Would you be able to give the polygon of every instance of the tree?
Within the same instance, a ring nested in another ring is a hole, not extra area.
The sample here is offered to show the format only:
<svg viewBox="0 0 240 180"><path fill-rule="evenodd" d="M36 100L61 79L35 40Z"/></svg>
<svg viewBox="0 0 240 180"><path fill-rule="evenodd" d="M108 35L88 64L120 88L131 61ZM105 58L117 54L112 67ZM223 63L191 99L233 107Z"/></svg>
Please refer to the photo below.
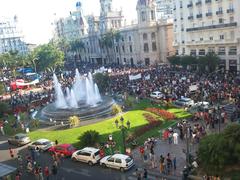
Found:
<svg viewBox="0 0 240 180"><path fill-rule="evenodd" d="M171 63L169 64L176 65L181 65L181 60L180 56L171 56L167 58L169 59L167 60Z"/></svg>
<svg viewBox="0 0 240 180"><path fill-rule="evenodd" d="M3 117L4 115L4 113L6 113L10 112L11 109L10 108L9 104L8 104L4 102L0 102L0 117Z"/></svg>
<svg viewBox="0 0 240 180"><path fill-rule="evenodd" d="M240 125L238 124L233 124L231 125L230 125L225 129L223 133L217 134L213 134L206 137L201 140L198 151L198 156L200 163L201 167L207 172L210 174L216 174L214 173L225 174L224 169L225 171L226 167L230 167L240 163L240 138L239 140L240 132Z"/></svg>
<svg viewBox="0 0 240 180"><path fill-rule="evenodd" d="M38 70L43 71L48 69L49 68L53 68L55 69L63 66L64 60L64 53L60 50L54 45L50 43L48 44L41 45L34 49L33 54L34 57L38 57L38 61L35 62L37 67L38 67Z"/></svg>
<svg viewBox="0 0 240 180"><path fill-rule="evenodd" d="M81 58L81 52L84 48L84 43L80 40L76 40L72 41L68 44L70 44L69 50L73 52L75 67L76 67L76 58L77 56L80 60Z"/></svg>
<svg viewBox="0 0 240 180"><path fill-rule="evenodd" d="M97 73L94 75L94 80L98 86L99 88L99 90L101 93L106 92L108 87L109 87L109 83L110 79L108 75L109 74Z"/></svg>
<svg viewBox="0 0 240 180"><path fill-rule="evenodd" d="M91 146L97 145L95 144L98 143L100 139L100 135L99 132L98 132L94 130L90 130L85 132L79 137L80 142L80 146L82 147Z"/></svg>
<svg viewBox="0 0 240 180"><path fill-rule="evenodd" d="M69 116L69 123L70 127L75 127L79 125L80 123L79 117L75 116L71 116L70 118Z"/></svg>
<svg viewBox="0 0 240 180"><path fill-rule="evenodd" d="M215 53L209 53L206 55L206 59L209 72L214 72L216 69L219 63L220 59Z"/></svg>

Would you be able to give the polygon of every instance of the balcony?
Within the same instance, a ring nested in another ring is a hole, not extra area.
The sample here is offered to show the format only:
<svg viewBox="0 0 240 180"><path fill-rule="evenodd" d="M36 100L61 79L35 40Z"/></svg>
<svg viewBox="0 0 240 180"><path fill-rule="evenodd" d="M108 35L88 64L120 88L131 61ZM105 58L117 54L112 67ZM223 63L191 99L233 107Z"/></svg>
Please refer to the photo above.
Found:
<svg viewBox="0 0 240 180"><path fill-rule="evenodd" d="M213 1L209 0L205 0L206 5L207 3L211 3Z"/></svg>
<svg viewBox="0 0 240 180"><path fill-rule="evenodd" d="M229 50L228 55L237 55L237 52L235 51L230 51Z"/></svg>
<svg viewBox="0 0 240 180"><path fill-rule="evenodd" d="M192 2L187 5L188 8L192 8L193 7L193 3Z"/></svg>
<svg viewBox="0 0 240 180"><path fill-rule="evenodd" d="M207 18L208 17L212 16L212 12L207 12L209 13L206 13Z"/></svg>
<svg viewBox="0 0 240 180"><path fill-rule="evenodd" d="M195 17L199 18L202 18L202 14L199 14Z"/></svg>
<svg viewBox="0 0 240 180"><path fill-rule="evenodd" d="M186 29L187 32L196 31L204 30L215 29L222 28L231 27L235 27L237 26L237 22L232 22L234 23L229 23L223 24L213 25L200 27L190 28Z"/></svg>
<svg viewBox="0 0 240 180"><path fill-rule="evenodd" d="M193 20L194 18L194 16L192 15L190 16L188 16L189 21L190 20Z"/></svg>
<svg viewBox="0 0 240 180"><path fill-rule="evenodd" d="M216 11L216 15L222 15L223 13L223 11Z"/></svg>
<svg viewBox="0 0 240 180"><path fill-rule="evenodd" d="M202 5L202 1L197 1L196 4L196 6L201 5Z"/></svg>
<svg viewBox="0 0 240 180"><path fill-rule="evenodd" d="M233 13L234 11L234 9L227 9L227 13Z"/></svg>

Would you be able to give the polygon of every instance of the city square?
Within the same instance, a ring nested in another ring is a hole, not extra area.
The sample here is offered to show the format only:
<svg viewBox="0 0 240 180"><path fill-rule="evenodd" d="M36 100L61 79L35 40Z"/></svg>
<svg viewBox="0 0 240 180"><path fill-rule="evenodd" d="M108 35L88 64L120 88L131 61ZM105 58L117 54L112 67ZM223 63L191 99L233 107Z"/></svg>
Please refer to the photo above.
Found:
<svg viewBox="0 0 240 180"><path fill-rule="evenodd" d="M240 140L240 39L239 0L226 1L198 0L183 1L179 0L135 0L128 3L112 0L91 0L91 2L79 1L64 3L49 2L49 8L45 14L52 13L51 17L38 16L42 21L49 24L47 31L43 30L35 40L31 40L32 33L24 34L20 28L21 21L31 22L30 18L21 20L22 10L17 11L8 18L4 17L0 18L0 128L0 179L29 180L27 179L48 180L84 179L141 180L202 179L207 180L240 179ZM39 10L45 7L43 3L37 2L40 8L32 15L37 17ZM0 8L0 16L6 16ZM58 15L61 10L65 15ZM4 4L7 10L9 4ZM66 14L69 7L70 13Z"/></svg>

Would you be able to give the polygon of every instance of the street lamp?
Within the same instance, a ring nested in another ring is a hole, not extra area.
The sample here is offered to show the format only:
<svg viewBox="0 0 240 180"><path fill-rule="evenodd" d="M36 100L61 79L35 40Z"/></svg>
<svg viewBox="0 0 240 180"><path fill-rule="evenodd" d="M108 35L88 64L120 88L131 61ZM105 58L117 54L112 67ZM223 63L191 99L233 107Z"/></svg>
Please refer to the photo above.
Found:
<svg viewBox="0 0 240 180"><path fill-rule="evenodd" d="M117 128L120 128L122 134L123 148L125 154L126 152L126 148L125 135L125 131L128 129L130 129L130 124L131 126L129 119L126 123L126 127L124 124L124 118L121 116L120 120L121 124L119 127L119 123L117 119L115 120L115 124Z"/></svg>

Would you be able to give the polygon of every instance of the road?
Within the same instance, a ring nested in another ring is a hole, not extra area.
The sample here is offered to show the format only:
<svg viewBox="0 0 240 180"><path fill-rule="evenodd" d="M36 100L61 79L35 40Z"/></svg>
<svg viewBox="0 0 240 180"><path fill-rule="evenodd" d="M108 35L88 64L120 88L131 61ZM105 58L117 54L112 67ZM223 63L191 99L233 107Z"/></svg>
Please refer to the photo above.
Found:
<svg viewBox="0 0 240 180"><path fill-rule="evenodd" d="M60 164L60 165L57 176L55 179L60 180L106 180L128 180L128 178L132 175L135 170L134 166L130 171L128 171L123 173L118 170L100 167L100 165L88 166L90 165L79 162L74 162L70 160L72 159L66 158L62 164ZM27 153L28 153L27 146L28 145L22 146L24 147L17 148L14 146L9 146L6 140L4 140L0 136L0 162L3 163L16 167L18 167L16 159L12 159L10 158L9 149L7 148L12 147L16 155L18 151L24 158ZM52 163L53 163L52 158L48 152L43 152L45 153L40 153L40 154L37 158L38 162L42 168L43 167L47 166L51 167ZM22 180L35 179L34 175L30 175L24 172L22 178L21 177ZM54 178L53 177L49 179L54 179ZM23 167L26 168L26 166Z"/></svg>

